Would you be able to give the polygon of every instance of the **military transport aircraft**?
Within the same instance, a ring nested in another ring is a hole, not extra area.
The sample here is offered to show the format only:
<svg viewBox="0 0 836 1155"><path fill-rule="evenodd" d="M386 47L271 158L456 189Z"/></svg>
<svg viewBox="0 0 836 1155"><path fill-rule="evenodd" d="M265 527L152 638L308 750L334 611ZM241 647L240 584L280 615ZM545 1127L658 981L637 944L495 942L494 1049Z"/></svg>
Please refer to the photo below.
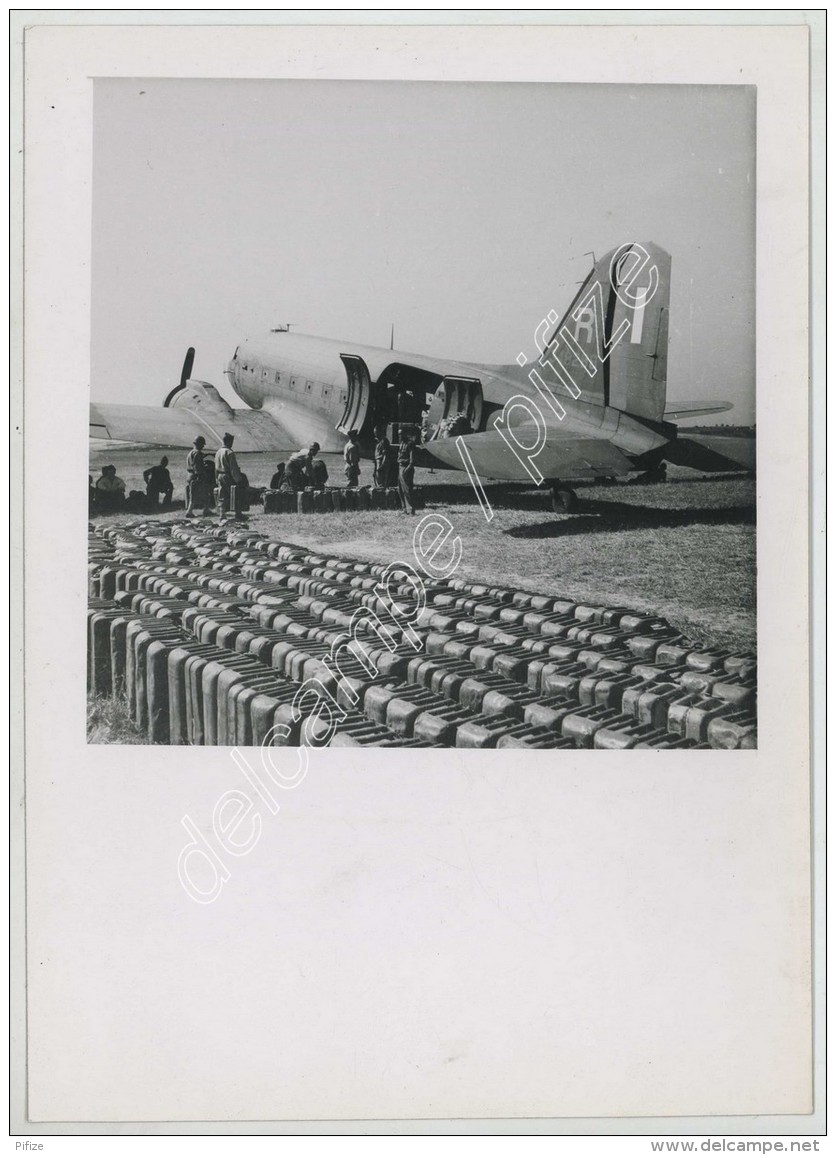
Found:
<svg viewBox="0 0 836 1155"><path fill-rule="evenodd" d="M371 455L376 429L384 425L395 442L403 425L422 427L422 463L467 470L482 479L526 480L550 485L555 509L569 512L575 495L565 482L574 479L609 478L634 472L661 474L666 461L712 473L754 469L754 439L680 435L673 420L732 409L730 402L697 402L666 410L668 333L671 257L654 243L621 245L597 260L562 319L550 311L533 332L538 354L530 363L522 352L511 366L465 363L290 332L286 325L238 345L225 372L232 387L248 408L231 408L212 384L191 379L195 350L188 349L179 384L164 398L163 407L91 404L90 436L168 446L188 446L201 433L209 446L220 445L224 431L234 433L236 451L285 451L316 440L324 452L342 451L351 430L358 431L362 455Z"/></svg>

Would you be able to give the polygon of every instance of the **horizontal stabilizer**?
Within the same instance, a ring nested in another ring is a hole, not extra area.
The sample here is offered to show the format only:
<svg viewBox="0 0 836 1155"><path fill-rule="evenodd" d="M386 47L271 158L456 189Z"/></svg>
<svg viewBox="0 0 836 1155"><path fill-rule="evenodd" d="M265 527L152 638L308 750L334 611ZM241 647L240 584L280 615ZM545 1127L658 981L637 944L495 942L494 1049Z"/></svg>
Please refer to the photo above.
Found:
<svg viewBox="0 0 836 1155"><path fill-rule="evenodd" d="M189 408L99 404L91 403L90 408L90 438L131 441L163 447L189 447L198 435L205 437L208 448L218 448L226 431L235 436L235 448L238 452L283 451L298 448L268 414L247 409L231 409L225 414L199 413Z"/></svg>
<svg viewBox="0 0 836 1155"><path fill-rule="evenodd" d="M726 401L719 401L705 400L700 402L684 402L680 404L673 404L671 408L664 410L664 421L676 421L681 419L729 411L733 408L733 403Z"/></svg>
<svg viewBox="0 0 836 1155"><path fill-rule="evenodd" d="M665 451L665 459L671 463L706 472L735 472L743 470L751 471L755 469L756 459L756 444L754 438L695 435L691 436L679 436L668 445Z"/></svg>

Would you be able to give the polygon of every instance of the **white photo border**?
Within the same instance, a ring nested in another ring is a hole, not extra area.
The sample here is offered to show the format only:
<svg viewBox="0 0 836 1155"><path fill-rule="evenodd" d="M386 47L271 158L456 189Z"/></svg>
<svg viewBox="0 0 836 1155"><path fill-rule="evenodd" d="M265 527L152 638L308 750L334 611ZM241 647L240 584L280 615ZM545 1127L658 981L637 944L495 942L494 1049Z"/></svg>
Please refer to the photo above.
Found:
<svg viewBox="0 0 836 1155"><path fill-rule="evenodd" d="M87 445L86 392L89 375L89 176L92 75L232 76L237 52L248 76L386 78L665 83L755 83L758 87L758 617L764 727L759 751L741 756L732 775L780 773L794 849L785 862L797 881L806 860L808 763L806 758L808 629L807 566L812 551L813 576L820 576L822 390L814 391L809 416L805 389L782 384L807 381L807 327L797 322L807 309L807 267L811 260L815 287L824 281L815 243L808 250L806 101L799 101L797 68L802 56L791 36L808 26L802 13L619 13L617 28L601 13L514 13L512 25L498 22L499 13L347 13L344 26L309 21L312 14L185 12L18 13L16 34L25 38L26 260L25 337L12 331L26 365L24 441L12 441L25 450L26 596L30 615L54 578L40 549L56 519L35 482L39 463L59 449L68 458ZM531 1132L583 1134L813 1134L822 1117L818 1113L781 1116L531 1120ZM64 719L76 710L78 694L57 702L67 669L58 659L47 672L47 636L32 617L26 616L29 773L44 765L44 740L31 713L39 697L56 700L56 726L75 749L76 737ZM795 697L797 724L787 733L769 732L771 674L778 646L791 671L788 692ZM106 1123L27 1122L22 1074L16 1089L18 1134L113 1134ZM71 541L75 528L87 519L73 493L60 498L67 570L80 559L84 543ZM519 1133L524 1119L440 1123L450 1133ZM203 1133L300 1133L299 1123L233 1124L203 1123ZM355 1123L358 1133L438 1132L438 1121ZM59 231L47 188L57 165L70 200ZM144 1122L135 1133L198 1133L197 1124ZM820 83L822 22L807 16L813 36L813 82ZM819 846L823 784L820 774L813 779L814 847ZM78 582L56 601L62 612L76 613L82 604ZM811 434L812 534L808 534L806 449L808 428ZM44 407L57 362L68 385ZM81 653L83 630L67 625L67 652ZM45 85L56 93L54 117L37 106ZM22 1048L24 1023L17 1003L13 1009L14 1036ZM813 226L821 233L821 201L813 200ZM13 825L13 850L22 854L22 830ZM310 1124L310 1132L334 1133L334 1123ZM21 932L20 906L12 906L12 927ZM811 367L816 381L820 351L814 343ZM813 697L817 699L820 669L816 664ZM813 101L813 145L819 114ZM770 623L783 619L777 637ZM792 331L777 327L783 315Z"/></svg>

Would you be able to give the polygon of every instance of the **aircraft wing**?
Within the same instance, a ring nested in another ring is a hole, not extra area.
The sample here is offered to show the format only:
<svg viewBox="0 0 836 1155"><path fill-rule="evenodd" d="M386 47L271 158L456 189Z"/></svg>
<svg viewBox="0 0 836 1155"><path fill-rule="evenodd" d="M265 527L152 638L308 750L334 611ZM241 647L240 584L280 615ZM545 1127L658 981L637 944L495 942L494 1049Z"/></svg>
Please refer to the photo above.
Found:
<svg viewBox="0 0 836 1155"><path fill-rule="evenodd" d="M100 404L92 403L90 407L90 438L131 441L164 447L189 447L199 434L204 437L209 448L220 447L224 432L231 432L235 437L235 449L240 452L261 451L290 451L298 447L268 414L250 409L230 409L225 414L207 410L201 413L190 408Z"/></svg>
<svg viewBox="0 0 836 1155"><path fill-rule="evenodd" d="M706 472L734 472L742 470L754 471L756 462L755 439L750 437L696 435L686 436L681 435L670 442L665 451L665 459L674 464L684 466Z"/></svg>
<svg viewBox="0 0 836 1155"><path fill-rule="evenodd" d="M551 436L540 452L531 460L544 477L582 478L627 473L634 469L628 457L606 439L586 436L564 435L558 437ZM477 472L482 478L493 479L531 481L530 475L500 433L494 429L483 433L471 434L462 438ZM461 469L465 467L457 446L457 438L442 438L425 443L422 449L443 463ZM530 440L523 425L515 430L522 443L536 444L536 430L532 424Z"/></svg>

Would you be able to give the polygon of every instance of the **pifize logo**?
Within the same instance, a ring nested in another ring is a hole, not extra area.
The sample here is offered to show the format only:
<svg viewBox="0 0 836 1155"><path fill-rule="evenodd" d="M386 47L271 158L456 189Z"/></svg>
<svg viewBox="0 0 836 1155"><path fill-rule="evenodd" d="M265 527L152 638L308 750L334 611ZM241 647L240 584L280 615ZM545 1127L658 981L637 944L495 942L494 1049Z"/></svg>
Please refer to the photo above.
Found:
<svg viewBox="0 0 836 1155"><path fill-rule="evenodd" d="M261 837L264 813L277 816L284 794L297 788L309 773L310 750L328 745L337 727L359 699L355 688L342 672L341 663L348 655L358 660L371 677L378 671L362 639L373 636L392 653L404 641L419 653L422 643L414 629L427 604L425 577L435 582L449 580L460 566L464 553L462 541L448 517L436 511L426 514L416 526L412 541L413 562L392 562L374 589L378 608L358 607L347 632L337 638L323 661L328 684L320 677L310 677L299 685L291 704L291 720L301 727L299 745L292 756L286 743L293 729L285 724L272 727L253 759L236 746L229 752L244 781L218 797L209 819L201 825L185 814L180 821L189 838L177 858L177 873L184 892L194 901L203 905L215 902L232 876L233 862L251 853ZM632 343L641 341L644 308L659 287L658 270L642 245L626 244L616 250L609 265L609 283L621 302L632 311L612 333L605 318L604 289L596 278L570 314L574 331L565 322L551 338L547 337L559 315L552 309L533 331L539 357L527 375L550 412L561 421L567 413L553 387L555 383L576 401L583 393L560 356L568 350L581 369L591 378L630 331ZM493 426L536 485L544 481L535 459L547 443L547 422L535 398L519 394L508 399ZM458 452L487 522L495 515L463 436L456 438ZM411 598L397 597L392 589L407 583L413 588ZM535 437L530 443L521 437L533 425ZM516 359L520 367L528 363L522 351ZM523 424L512 421L512 415L522 412ZM585 349L578 339L583 332Z"/></svg>

